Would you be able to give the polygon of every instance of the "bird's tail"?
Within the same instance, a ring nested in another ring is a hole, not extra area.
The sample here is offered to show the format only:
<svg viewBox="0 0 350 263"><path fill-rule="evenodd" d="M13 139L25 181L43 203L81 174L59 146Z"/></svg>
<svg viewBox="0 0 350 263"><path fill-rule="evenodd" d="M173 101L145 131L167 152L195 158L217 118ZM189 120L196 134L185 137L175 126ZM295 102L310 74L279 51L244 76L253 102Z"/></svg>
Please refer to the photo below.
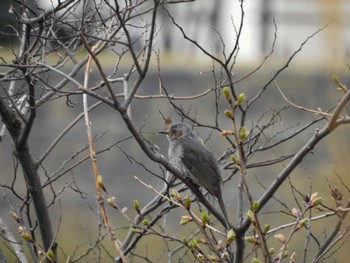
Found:
<svg viewBox="0 0 350 263"><path fill-rule="evenodd" d="M232 228L230 223L229 222L227 211L222 197L221 192L217 197L219 204L225 219L226 223L226 225L227 229L231 229Z"/></svg>

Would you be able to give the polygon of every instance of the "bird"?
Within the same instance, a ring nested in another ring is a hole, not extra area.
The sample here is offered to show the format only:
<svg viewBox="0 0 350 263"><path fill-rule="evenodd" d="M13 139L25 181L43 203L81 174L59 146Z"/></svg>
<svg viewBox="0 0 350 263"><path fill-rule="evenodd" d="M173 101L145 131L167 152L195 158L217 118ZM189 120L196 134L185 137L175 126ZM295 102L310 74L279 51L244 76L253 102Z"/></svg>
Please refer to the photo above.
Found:
<svg viewBox="0 0 350 263"><path fill-rule="evenodd" d="M182 172L186 177L191 179L193 183L198 186L203 187L213 196L217 199L226 221L228 222L227 212L224 203L222 195L221 185L223 182L221 176L220 168L218 163L212 152L203 144L201 139L197 136L189 125L184 122L178 122L170 125L167 132L169 142L168 155L170 163Z"/></svg>

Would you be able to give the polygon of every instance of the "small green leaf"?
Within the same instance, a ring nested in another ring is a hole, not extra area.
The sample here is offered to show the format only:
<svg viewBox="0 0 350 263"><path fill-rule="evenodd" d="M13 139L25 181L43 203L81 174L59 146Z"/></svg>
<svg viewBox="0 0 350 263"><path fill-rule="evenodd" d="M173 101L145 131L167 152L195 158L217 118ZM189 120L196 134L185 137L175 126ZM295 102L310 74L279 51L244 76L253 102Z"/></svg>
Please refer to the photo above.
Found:
<svg viewBox="0 0 350 263"><path fill-rule="evenodd" d="M189 216L182 216L180 221L180 225L185 225L194 220Z"/></svg>

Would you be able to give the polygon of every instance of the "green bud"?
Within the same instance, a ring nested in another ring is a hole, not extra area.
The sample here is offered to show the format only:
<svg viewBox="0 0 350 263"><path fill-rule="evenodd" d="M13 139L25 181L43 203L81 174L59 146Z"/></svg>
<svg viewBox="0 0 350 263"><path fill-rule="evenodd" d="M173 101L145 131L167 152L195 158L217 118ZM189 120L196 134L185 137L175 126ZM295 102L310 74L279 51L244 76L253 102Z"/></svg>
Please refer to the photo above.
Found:
<svg viewBox="0 0 350 263"><path fill-rule="evenodd" d="M300 230L298 229L305 227L307 224L307 220L305 219L301 220L300 220L297 225L296 228L296 230Z"/></svg>
<svg viewBox="0 0 350 263"><path fill-rule="evenodd" d="M176 198L178 202L182 203L182 199L180 195L176 189L172 189L171 196L175 198L175 200Z"/></svg>
<svg viewBox="0 0 350 263"><path fill-rule="evenodd" d="M312 194L311 195L309 201L309 206L312 207L319 205L323 203L323 201L322 197L318 197L318 193L316 192Z"/></svg>
<svg viewBox="0 0 350 263"><path fill-rule="evenodd" d="M209 219L209 218L208 214L204 211L202 213L202 226L204 229L206 225Z"/></svg>
<svg viewBox="0 0 350 263"><path fill-rule="evenodd" d="M252 258L251 262L254 263L261 263L260 259L256 258Z"/></svg>
<svg viewBox="0 0 350 263"><path fill-rule="evenodd" d="M112 196L113 197L109 197L107 200L108 205L115 209L117 209L116 202L116 198Z"/></svg>
<svg viewBox="0 0 350 263"><path fill-rule="evenodd" d="M235 233L233 229L230 229L227 234L227 237L226 242L227 246L230 246L233 241L235 238Z"/></svg>
<svg viewBox="0 0 350 263"><path fill-rule="evenodd" d="M270 229L270 224L265 224L264 228L263 229L263 233L264 235L267 234L267 233Z"/></svg>
<svg viewBox="0 0 350 263"><path fill-rule="evenodd" d="M197 249L198 247L198 242L196 238L194 238L190 240L188 244L190 248L192 251Z"/></svg>
<svg viewBox="0 0 350 263"><path fill-rule="evenodd" d="M334 75L332 76L332 80L337 86L341 86L341 83L338 77L339 76Z"/></svg>
<svg viewBox="0 0 350 263"><path fill-rule="evenodd" d="M184 200L184 206L188 211L190 209L191 205L191 200L189 196L186 196Z"/></svg>
<svg viewBox="0 0 350 263"><path fill-rule="evenodd" d="M282 259L286 258L287 256L288 258L289 252L290 251L285 250L287 251L284 251L282 255Z"/></svg>
<svg viewBox="0 0 350 263"><path fill-rule="evenodd" d="M23 239L27 240L25 241L33 242L33 240L31 236L24 226L19 226L18 230Z"/></svg>
<svg viewBox="0 0 350 263"><path fill-rule="evenodd" d="M275 253L275 248L269 248L268 251L269 254L272 255Z"/></svg>
<svg viewBox="0 0 350 263"><path fill-rule="evenodd" d="M235 156L233 155L231 155L230 158L233 164L236 164L237 162L237 160Z"/></svg>
<svg viewBox="0 0 350 263"><path fill-rule="evenodd" d="M207 258L201 253L198 253L195 255L198 260L202 262Z"/></svg>
<svg viewBox="0 0 350 263"><path fill-rule="evenodd" d="M55 255L52 249L50 249L47 253L47 255L52 262L56 262Z"/></svg>
<svg viewBox="0 0 350 263"><path fill-rule="evenodd" d="M98 175L97 180L99 186L103 191L107 192L107 191L103 182L103 179L101 175Z"/></svg>
<svg viewBox="0 0 350 263"><path fill-rule="evenodd" d="M248 243L255 244L255 245L259 243L258 242L257 239L251 236L246 236L245 239Z"/></svg>
<svg viewBox="0 0 350 263"><path fill-rule="evenodd" d="M224 113L227 118L233 119L234 117L233 116L233 112L230 110L225 110Z"/></svg>
<svg viewBox="0 0 350 263"><path fill-rule="evenodd" d="M141 233L142 231L136 228L131 228L128 230L132 233Z"/></svg>
<svg viewBox="0 0 350 263"><path fill-rule="evenodd" d="M231 99L231 95L230 90L226 85L223 89L223 92L225 96L226 100L230 101Z"/></svg>
<svg viewBox="0 0 350 263"><path fill-rule="evenodd" d="M220 258L218 256L214 255L208 255L208 258L210 262L222 262Z"/></svg>
<svg viewBox="0 0 350 263"><path fill-rule="evenodd" d="M149 224L149 223L147 219L143 219L142 222L143 225L148 226Z"/></svg>
<svg viewBox="0 0 350 263"><path fill-rule="evenodd" d="M250 210L248 210L246 214L249 220L253 223L255 222L255 218L253 212Z"/></svg>
<svg viewBox="0 0 350 263"><path fill-rule="evenodd" d="M313 203L313 206L321 205L323 202L323 201L322 197L319 197L315 199Z"/></svg>
<svg viewBox="0 0 350 263"><path fill-rule="evenodd" d="M333 82L337 85L337 90L343 93L346 93L347 91L347 87L342 83L340 81L338 77L339 76L333 75L332 78Z"/></svg>
<svg viewBox="0 0 350 263"><path fill-rule="evenodd" d="M248 131L250 130L248 130L243 127L241 127L239 131L239 137L242 143L247 137L248 137L250 132Z"/></svg>
<svg viewBox="0 0 350 263"><path fill-rule="evenodd" d="M260 206L259 202L254 202L252 206L253 211L256 212L259 210Z"/></svg>
<svg viewBox="0 0 350 263"><path fill-rule="evenodd" d="M189 216L182 216L180 221L180 225L185 225L192 221L193 219Z"/></svg>
<svg viewBox="0 0 350 263"><path fill-rule="evenodd" d="M11 211L9 212L12 217L13 218L14 218L17 223L20 223L20 218L15 211Z"/></svg>
<svg viewBox="0 0 350 263"><path fill-rule="evenodd" d="M246 95L244 93L240 93L237 98L236 105L238 106L239 105L246 100Z"/></svg>
<svg viewBox="0 0 350 263"><path fill-rule="evenodd" d="M134 207L138 214L140 214L140 209L138 200L134 200Z"/></svg>

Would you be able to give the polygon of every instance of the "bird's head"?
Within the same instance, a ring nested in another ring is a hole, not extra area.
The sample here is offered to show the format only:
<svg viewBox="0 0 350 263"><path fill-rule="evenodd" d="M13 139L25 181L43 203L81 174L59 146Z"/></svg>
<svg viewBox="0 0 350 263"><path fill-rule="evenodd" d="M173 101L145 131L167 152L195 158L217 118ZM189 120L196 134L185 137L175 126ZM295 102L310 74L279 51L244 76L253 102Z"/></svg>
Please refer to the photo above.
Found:
<svg viewBox="0 0 350 263"><path fill-rule="evenodd" d="M168 132L158 132L160 133L167 134L170 142L171 141L182 139L186 137L189 138L196 138L196 136L189 125L183 122L178 122L180 123L175 123L170 125L167 131Z"/></svg>

